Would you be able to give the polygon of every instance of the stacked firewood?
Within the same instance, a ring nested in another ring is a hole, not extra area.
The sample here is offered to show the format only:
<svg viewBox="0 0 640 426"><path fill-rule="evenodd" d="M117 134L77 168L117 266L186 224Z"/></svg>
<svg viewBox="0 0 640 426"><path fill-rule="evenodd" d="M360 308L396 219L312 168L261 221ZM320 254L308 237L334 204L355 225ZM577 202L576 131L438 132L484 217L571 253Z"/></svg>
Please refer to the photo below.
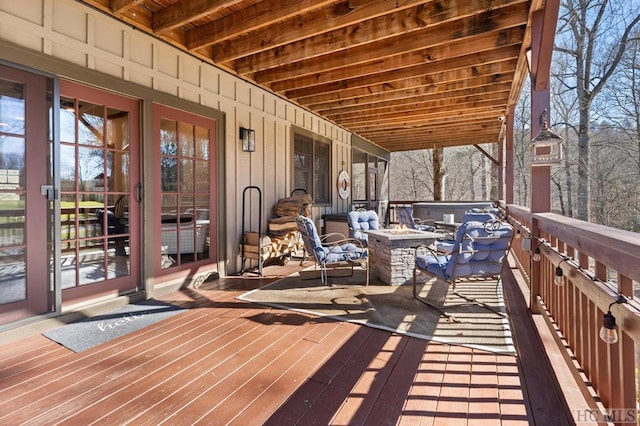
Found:
<svg viewBox="0 0 640 426"><path fill-rule="evenodd" d="M271 237L267 235L262 236L261 243L261 248L258 242L258 233L250 232L245 233L245 239L244 254L246 258L250 259L259 260L261 255L263 262L269 259L280 258L293 255L298 249L298 244L299 236L297 231L292 231L284 235L277 237Z"/></svg>
<svg viewBox="0 0 640 426"><path fill-rule="evenodd" d="M281 199L273 206L273 218L269 220L269 235L282 235L297 230L296 218L300 213L303 206L312 203L312 199L310 195L306 194L301 194Z"/></svg>
<svg viewBox="0 0 640 426"><path fill-rule="evenodd" d="M303 206L312 203L312 199L308 194L296 195L278 200L272 210L273 218L268 220L268 230L267 235L263 235L261 241L257 232L245 232L244 239L244 255L246 258L263 261L274 258L279 258L283 260L294 254L303 248L303 244L299 234L296 219Z"/></svg>

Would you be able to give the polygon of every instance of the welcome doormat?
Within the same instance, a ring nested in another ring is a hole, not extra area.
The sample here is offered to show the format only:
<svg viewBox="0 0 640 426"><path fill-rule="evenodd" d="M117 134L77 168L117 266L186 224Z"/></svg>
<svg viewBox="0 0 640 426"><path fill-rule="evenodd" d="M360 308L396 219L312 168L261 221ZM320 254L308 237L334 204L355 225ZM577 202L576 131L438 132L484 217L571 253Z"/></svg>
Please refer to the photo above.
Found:
<svg viewBox="0 0 640 426"><path fill-rule="evenodd" d="M177 314L186 309L159 301L151 299L145 301L127 305L116 310L100 315L84 319L43 333L44 336L60 344L77 353L87 350L101 344L151 325Z"/></svg>
<svg viewBox="0 0 640 426"><path fill-rule="evenodd" d="M443 306L445 310L455 321L442 317L438 311L425 305L413 297L411 285L390 286L372 279L369 286L365 286L365 273L357 270L352 277L329 277L330 286L321 285L320 279L302 279L310 275L309 271L302 271L302 276L295 274L264 287L239 296L240 300L359 324L415 337L444 343L471 347L499 353L516 354L503 300L500 281L478 281L457 283L455 294L444 281L434 280L420 284L420 295L438 306ZM469 303L465 297L474 299L481 303Z"/></svg>

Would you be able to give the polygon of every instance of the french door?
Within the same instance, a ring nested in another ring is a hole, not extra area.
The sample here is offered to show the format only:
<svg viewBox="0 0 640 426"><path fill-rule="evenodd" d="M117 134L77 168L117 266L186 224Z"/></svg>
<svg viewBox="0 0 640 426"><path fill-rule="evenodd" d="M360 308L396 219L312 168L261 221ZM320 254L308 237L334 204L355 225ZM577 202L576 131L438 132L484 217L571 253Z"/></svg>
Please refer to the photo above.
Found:
<svg viewBox="0 0 640 426"><path fill-rule="evenodd" d="M200 264L208 264L215 263L217 259L216 209L217 195L217 163L216 120L192 114L161 105L154 105L154 132L155 136L154 149L155 172L154 211L160 213L154 225L155 234L160 236L158 245L155 249L154 270L159 282L168 277L189 273Z"/></svg>
<svg viewBox="0 0 640 426"><path fill-rule="evenodd" d="M60 81L60 175L61 281L63 306L95 298L120 294L135 290L140 284L139 215L139 101L67 81Z"/></svg>
<svg viewBox="0 0 640 426"><path fill-rule="evenodd" d="M6 324L50 311L54 309L52 270L53 248L52 221L53 201L49 201L47 195L52 196L48 185L52 182L51 161L52 143L51 122L53 79L44 76L0 65L0 325Z"/></svg>

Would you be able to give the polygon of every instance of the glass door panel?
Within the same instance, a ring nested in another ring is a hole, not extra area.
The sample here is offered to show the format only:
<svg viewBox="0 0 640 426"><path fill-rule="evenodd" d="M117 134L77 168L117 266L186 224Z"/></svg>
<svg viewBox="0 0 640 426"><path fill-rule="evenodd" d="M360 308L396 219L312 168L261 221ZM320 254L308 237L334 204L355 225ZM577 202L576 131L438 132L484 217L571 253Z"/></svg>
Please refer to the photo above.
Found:
<svg viewBox="0 0 640 426"><path fill-rule="evenodd" d="M212 214L215 210L215 186L213 182L215 162L211 155L214 150L214 139L215 121L168 108L156 106L156 117L158 172L157 211L161 212L156 228L161 238L156 265L158 270L183 270L196 263L215 261L215 248L210 244L215 243L214 233L215 227Z"/></svg>
<svg viewBox="0 0 640 426"><path fill-rule="evenodd" d="M42 186L52 183L50 163L51 144L49 115L53 83L50 78L0 65L0 325L12 322L50 311L54 308L50 263L53 253L50 223L52 203L48 201Z"/></svg>
<svg viewBox="0 0 640 426"><path fill-rule="evenodd" d="M134 200L138 181L138 101L69 82L61 82L61 175L62 275L63 303L70 303L104 294L120 293L135 290L139 284L139 262L138 229L139 205Z"/></svg>

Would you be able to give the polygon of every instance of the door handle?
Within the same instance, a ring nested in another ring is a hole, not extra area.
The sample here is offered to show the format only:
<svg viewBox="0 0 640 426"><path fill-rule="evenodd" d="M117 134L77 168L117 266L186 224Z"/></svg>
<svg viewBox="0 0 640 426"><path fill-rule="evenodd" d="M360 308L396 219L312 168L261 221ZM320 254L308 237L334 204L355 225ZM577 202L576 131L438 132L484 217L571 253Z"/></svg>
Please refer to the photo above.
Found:
<svg viewBox="0 0 640 426"><path fill-rule="evenodd" d="M140 183L137 183L135 193L136 199L139 203L142 201L142 184Z"/></svg>
<svg viewBox="0 0 640 426"><path fill-rule="evenodd" d="M41 185L41 195L47 196L46 197L46 199L50 201L57 200L58 198L58 191L56 188L55 190L53 185Z"/></svg>

